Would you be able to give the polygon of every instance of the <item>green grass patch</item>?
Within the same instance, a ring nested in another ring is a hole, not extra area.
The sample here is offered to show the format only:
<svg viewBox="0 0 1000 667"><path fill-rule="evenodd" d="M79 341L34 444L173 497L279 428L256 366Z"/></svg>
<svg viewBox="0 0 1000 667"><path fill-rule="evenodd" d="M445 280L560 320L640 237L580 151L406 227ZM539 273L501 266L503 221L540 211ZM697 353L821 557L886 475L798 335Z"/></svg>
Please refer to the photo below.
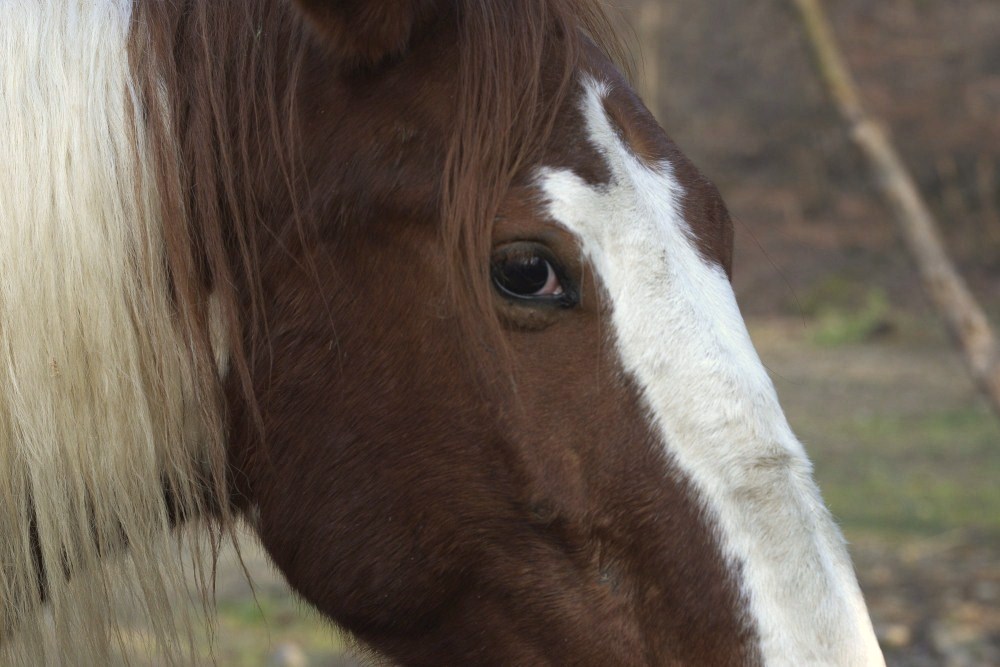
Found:
<svg viewBox="0 0 1000 667"><path fill-rule="evenodd" d="M818 345L833 346L869 341L891 332L894 328L892 313L885 293L880 289L872 289L866 294L863 303L851 308L829 307L822 309L818 315L813 333L813 339Z"/></svg>
<svg viewBox="0 0 1000 667"><path fill-rule="evenodd" d="M829 507L848 531L875 531L886 533L927 535L955 529L971 529L1000 537L1000 423L988 408L980 406L908 416L869 416L855 418L839 424L825 439L841 441L838 446L810 448L820 484Z"/></svg>
<svg viewBox="0 0 1000 667"><path fill-rule="evenodd" d="M347 651L346 643L337 629L316 612L290 595L273 596L258 594L256 600L249 598L221 601L217 605L218 615L213 639L205 636L201 648L203 656L223 665L267 665L269 656L281 646L291 644L296 646L306 658L309 664L329 664Z"/></svg>
<svg viewBox="0 0 1000 667"><path fill-rule="evenodd" d="M833 346L870 341L895 329L895 317L884 289L840 275L834 275L818 283L799 297L794 306L799 313L813 321L812 334L813 342L825 346Z"/></svg>

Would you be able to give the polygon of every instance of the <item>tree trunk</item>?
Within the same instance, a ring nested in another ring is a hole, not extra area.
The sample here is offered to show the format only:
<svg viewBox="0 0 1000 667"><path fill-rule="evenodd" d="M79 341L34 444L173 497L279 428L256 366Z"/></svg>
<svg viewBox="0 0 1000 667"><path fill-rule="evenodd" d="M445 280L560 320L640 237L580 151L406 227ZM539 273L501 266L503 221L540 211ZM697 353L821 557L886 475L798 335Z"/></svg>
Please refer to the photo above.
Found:
<svg viewBox="0 0 1000 667"><path fill-rule="evenodd" d="M869 162L880 190L893 211L901 234L918 267L925 290L959 345L974 380L990 400L995 411L1000 415L1000 345L984 313L955 269L945 250L933 215L883 128L867 114L861 102L859 91L833 36L829 23L818 0L792 0L798 10L820 74L850 133L851 138Z"/></svg>

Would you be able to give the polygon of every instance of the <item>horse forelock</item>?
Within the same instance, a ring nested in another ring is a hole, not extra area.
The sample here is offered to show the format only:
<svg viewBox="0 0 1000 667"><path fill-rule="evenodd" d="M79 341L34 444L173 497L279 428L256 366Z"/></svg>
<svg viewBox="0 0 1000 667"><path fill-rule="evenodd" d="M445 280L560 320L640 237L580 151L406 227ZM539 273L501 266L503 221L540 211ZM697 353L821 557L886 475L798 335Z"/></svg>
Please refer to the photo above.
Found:
<svg viewBox="0 0 1000 667"><path fill-rule="evenodd" d="M338 66L290 3L257 0L235 3L187 0L175 3L135 1L130 53L143 108L158 191L165 260L175 314L197 365L199 382L207 388L216 387L216 368L210 364L214 346L225 350L230 389L257 425L261 423L250 369L269 344L261 275L269 255L310 267L308 246L326 222L306 203L333 188L307 172L309 160L339 161L298 123L311 94L300 85L305 71L320 69L335 80ZM444 145L424 147L428 151L440 151L441 173L428 207L435 208L455 320L503 357L506 353L501 326L492 307L488 263L493 222L501 202L517 179L526 182L564 103L571 96L584 42L593 44L620 63L626 63L625 53L599 0L512 1L441 4L439 20L454 28L456 58L448 97L440 102L447 114ZM372 138L361 133L350 150L371 151ZM276 201L288 206L287 212L266 209ZM347 111L364 117L364 107ZM207 311L209 293L216 308ZM467 346L478 357L480 345Z"/></svg>
<svg viewBox="0 0 1000 667"><path fill-rule="evenodd" d="M486 335L485 346L506 355L500 324L491 305L492 286L488 269L492 228L502 201L516 182L527 182L557 122L560 110L573 93L576 75L586 43L594 44L623 67L626 62L623 47L600 0L550 0L546 2L466 3L458 15L459 65L454 131L447 142L442 191L441 230L444 248L451 254L448 262L451 299L459 306L458 321L478 328L468 332L471 337Z"/></svg>
<svg viewBox="0 0 1000 667"><path fill-rule="evenodd" d="M166 114L151 114L149 128L161 192L168 265L177 309L204 357L207 319L202 307L206 285L216 298L226 334L229 367L252 414L257 408L249 370L256 355L269 344L257 323L264 320L260 276L265 253L284 253L298 261L320 222L304 203L330 184L310 179L306 166L312 152L336 164L337 159L296 123L310 95L299 86L303 71L327 67L331 79L337 77L336 66L290 3L258 0L236 3L188 1L178 3L139 2L132 50L140 83L150 105L166 108ZM430 207L436 208L452 302L457 307L456 322L471 325L470 336L488 335L487 345L502 350L501 328L490 305L488 261L492 226L502 200L516 180L527 181L562 106L571 95L584 42L593 43L625 68L624 50L600 0L509 1L441 4L439 20L454 28L456 60L448 98L441 100L449 130L442 146L427 146L424 150L441 152L441 172ZM289 203L290 213L276 228L261 207L267 197ZM373 139L360 133L355 140L363 154ZM366 114L362 107L348 113Z"/></svg>

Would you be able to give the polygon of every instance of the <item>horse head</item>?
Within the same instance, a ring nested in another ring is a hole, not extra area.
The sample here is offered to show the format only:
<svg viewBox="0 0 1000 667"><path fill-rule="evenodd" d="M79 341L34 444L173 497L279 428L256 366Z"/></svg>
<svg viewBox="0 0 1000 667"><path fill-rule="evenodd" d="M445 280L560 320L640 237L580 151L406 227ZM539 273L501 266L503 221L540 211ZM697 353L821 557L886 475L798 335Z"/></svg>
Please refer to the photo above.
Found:
<svg viewBox="0 0 1000 667"><path fill-rule="evenodd" d="M882 658L840 533L822 502L803 449L793 434L748 335L730 285L733 231L720 194L665 135L615 63L613 38L596 4L570 1L314 0L253 2L120 3L130 56L128 78L129 122L151 209L154 260L167 268L149 282L170 322L134 345L151 355L162 338L182 351L159 365L180 368L176 389L161 400L182 402L173 440L162 442L152 429L148 473L166 492L148 510L158 528L201 515L226 523L244 516L290 584L309 603L376 651L402 664L879 664ZM39 518L17 547L51 572L67 539L45 521L40 481L19 487ZM140 542L129 520L93 500L92 520L123 533L131 550Z"/></svg>

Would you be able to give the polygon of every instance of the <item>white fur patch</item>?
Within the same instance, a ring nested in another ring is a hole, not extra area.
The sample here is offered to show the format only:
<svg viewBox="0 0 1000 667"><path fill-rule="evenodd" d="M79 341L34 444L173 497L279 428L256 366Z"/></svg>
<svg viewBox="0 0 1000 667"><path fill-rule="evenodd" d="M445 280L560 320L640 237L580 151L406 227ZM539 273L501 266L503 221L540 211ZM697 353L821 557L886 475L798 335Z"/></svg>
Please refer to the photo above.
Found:
<svg viewBox="0 0 1000 667"><path fill-rule="evenodd" d="M840 533L821 500L804 450L789 428L768 375L756 355L724 271L701 257L682 214L684 192L668 162L651 169L638 160L623 144L607 119L602 100L608 91L602 84L587 80L583 102L590 139L607 161L612 177L607 186L592 186L569 170L542 169L539 180L551 217L576 234L609 296L616 342L625 369L638 383L669 457L688 475L713 521L724 553L733 568L740 568L742 589L760 638L760 649L767 665L876 665L884 663Z"/></svg>

